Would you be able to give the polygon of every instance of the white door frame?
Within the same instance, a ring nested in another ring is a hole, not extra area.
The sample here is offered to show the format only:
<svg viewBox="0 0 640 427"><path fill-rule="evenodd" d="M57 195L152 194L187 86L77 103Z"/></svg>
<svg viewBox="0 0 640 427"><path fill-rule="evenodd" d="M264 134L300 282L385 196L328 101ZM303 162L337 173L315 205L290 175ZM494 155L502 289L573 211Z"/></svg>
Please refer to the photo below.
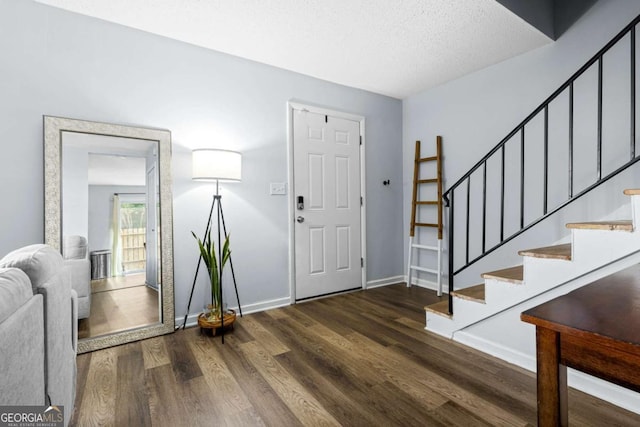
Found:
<svg viewBox="0 0 640 427"><path fill-rule="evenodd" d="M290 304L296 304L295 285L295 224L294 217L296 213L294 208L295 204L295 194L293 193L294 183L293 116L294 110L305 110L315 113L355 121L359 123L359 129L362 140L360 147L360 193L363 201L360 212L361 232L361 256L363 260L363 265L361 269L361 283L362 289L366 289L367 278L366 273L367 262L366 253L366 202L365 191L366 187L365 154L365 120L364 116L356 115L296 101L289 101L287 104L287 125L288 131L287 135L288 153L288 196L289 254L289 272Z"/></svg>

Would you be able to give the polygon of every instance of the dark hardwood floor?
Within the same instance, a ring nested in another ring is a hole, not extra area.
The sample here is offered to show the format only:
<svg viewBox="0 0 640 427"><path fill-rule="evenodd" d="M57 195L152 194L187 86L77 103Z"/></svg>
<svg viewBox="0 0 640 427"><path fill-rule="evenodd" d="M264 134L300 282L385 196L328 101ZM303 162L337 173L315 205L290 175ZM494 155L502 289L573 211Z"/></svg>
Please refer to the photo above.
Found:
<svg viewBox="0 0 640 427"><path fill-rule="evenodd" d="M536 386L534 374L425 331L423 306L438 301L434 293L420 288L395 285L318 300L245 316L237 320L235 330L227 334L223 346L219 338L201 334L196 327L169 335L78 356L78 389L72 426L297 426L302 425L387 426L531 426L536 424ZM640 426L639 416L572 389L569 398L569 417L571 425L590 426Z"/></svg>

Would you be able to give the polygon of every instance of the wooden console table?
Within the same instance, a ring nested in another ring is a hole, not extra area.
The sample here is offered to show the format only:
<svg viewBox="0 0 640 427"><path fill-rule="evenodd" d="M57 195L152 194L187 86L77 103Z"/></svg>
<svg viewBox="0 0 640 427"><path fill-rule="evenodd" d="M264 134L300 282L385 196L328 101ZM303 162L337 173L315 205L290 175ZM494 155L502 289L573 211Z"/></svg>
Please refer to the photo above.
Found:
<svg viewBox="0 0 640 427"><path fill-rule="evenodd" d="M640 264L597 281L521 313L521 320L536 325L538 426L568 426L567 403L567 366L576 369L640 393Z"/></svg>

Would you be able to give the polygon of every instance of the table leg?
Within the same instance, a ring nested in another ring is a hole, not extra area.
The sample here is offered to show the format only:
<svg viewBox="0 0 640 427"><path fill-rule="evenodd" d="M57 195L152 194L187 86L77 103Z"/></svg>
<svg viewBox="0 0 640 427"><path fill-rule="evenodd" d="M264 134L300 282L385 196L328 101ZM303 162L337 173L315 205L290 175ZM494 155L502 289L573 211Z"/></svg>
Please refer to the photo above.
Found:
<svg viewBox="0 0 640 427"><path fill-rule="evenodd" d="M568 395L567 384L567 368L560 363L560 334L552 330L537 326L536 331L537 372L538 427L557 426L568 426L567 399Z"/></svg>

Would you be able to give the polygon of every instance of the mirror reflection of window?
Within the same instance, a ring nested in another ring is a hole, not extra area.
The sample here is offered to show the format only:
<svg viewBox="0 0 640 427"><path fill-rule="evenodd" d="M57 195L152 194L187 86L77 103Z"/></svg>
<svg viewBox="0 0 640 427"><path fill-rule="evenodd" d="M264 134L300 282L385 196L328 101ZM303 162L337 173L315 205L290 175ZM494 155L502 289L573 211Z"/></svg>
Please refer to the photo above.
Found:
<svg viewBox="0 0 640 427"><path fill-rule="evenodd" d="M120 201L120 217L119 226L120 240L122 243L122 271L124 275L135 273L139 273L145 271L146 259L146 204L143 202L126 202Z"/></svg>

